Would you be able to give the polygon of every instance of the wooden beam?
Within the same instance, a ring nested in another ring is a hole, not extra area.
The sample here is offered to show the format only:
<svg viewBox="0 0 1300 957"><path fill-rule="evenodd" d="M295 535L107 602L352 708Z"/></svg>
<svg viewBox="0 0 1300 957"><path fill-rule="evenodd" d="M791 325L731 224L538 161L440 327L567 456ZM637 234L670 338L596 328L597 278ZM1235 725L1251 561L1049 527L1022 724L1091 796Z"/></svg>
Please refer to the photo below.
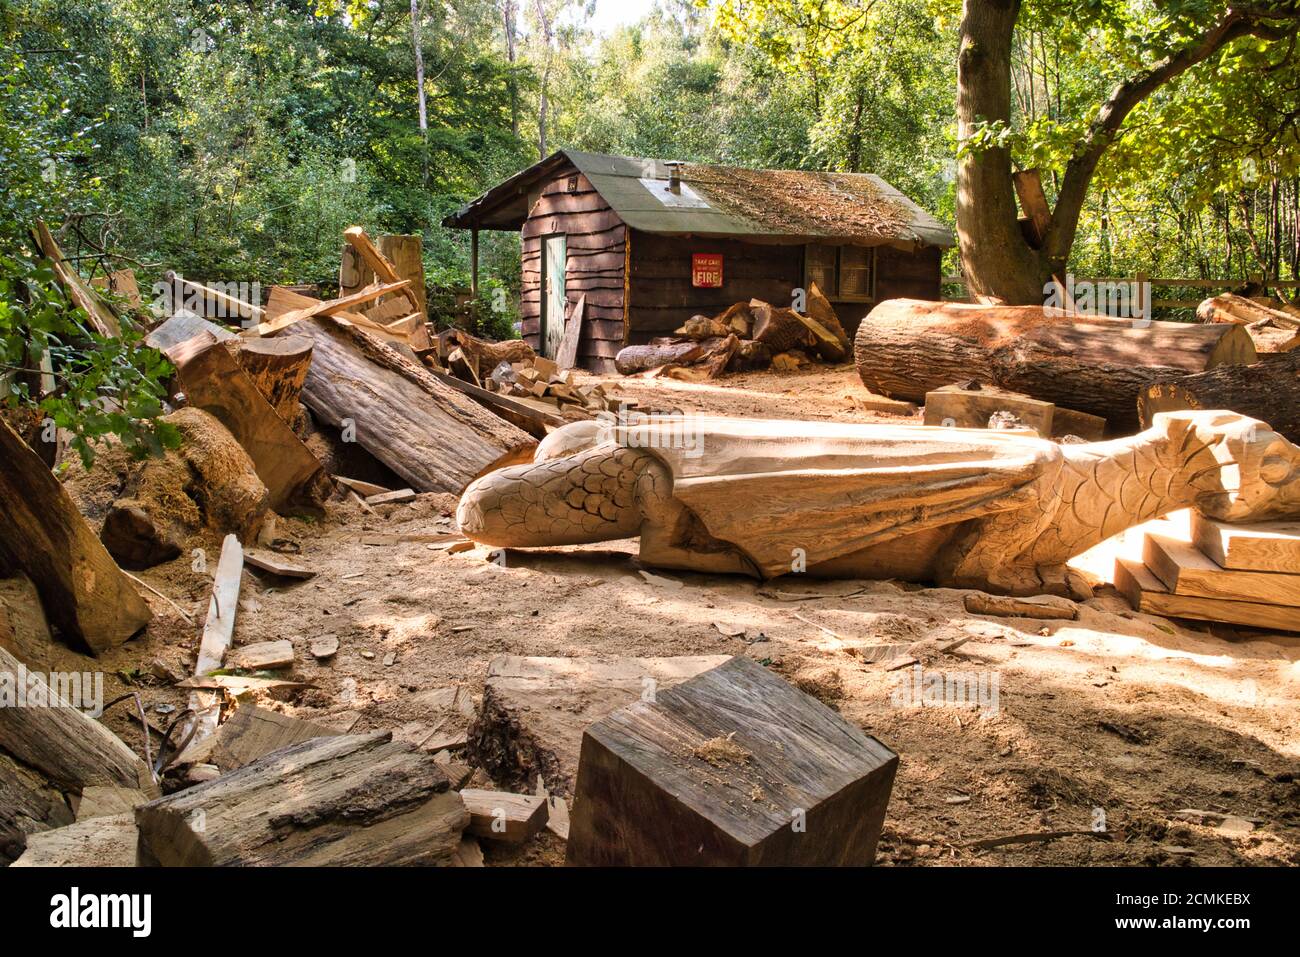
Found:
<svg viewBox="0 0 1300 957"><path fill-rule="evenodd" d="M471 818L466 833L480 838L514 844L529 840L545 828L548 818L548 803L546 797L476 789L461 789L460 795Z"/></svg>
<svg viewBox="0 0 1300 957"><path fill-rule="evenodd" d="M353 308L378 299L385 295L401 291L409 287L409 281L404 280L394 283L376 284L351 295L333 300L322 301L310 306L286 313L277 318L260 324L252 329L248 330L246 334L261 336L270 335L298 322L317 316L327 316L345 312Z"/></svg>
<svg viewBox="0 0 1300 957"><path fill-rule="evenodd" d="M221 668L226 654L232 643L243 568L243 551L237 537L232 534L225 537L218 564L214 574L208 613L201 639L195 671L196 678L203 678ZM216 730L220 719L221 695L210 691L195 691L190 694L189 706L195 713L193 720L194 734L177 763L185 763L201 752L200 747Z"/></svg>
<svg viewBox="0 0 1300 957"><path fill-rule="evenodd" d="M1239 525L1234 525L1210 519L1193 510L1192 517L1192 536L1195 543L1210 559L1227 569L1264 571L1300 574L1300 521L1270 521Z"/></svg>
<svg viewBox="0 0 1300 957"><path fill-rule="evenodd" d="M1294 610L1300 606L1300 574L1291 574L1223 569L1193 545L1165 535L1146 533L1142 557L1147 567L1176 595L1228 600L1254 601L1291 607L1294 614L1300 614Z"/></svg>

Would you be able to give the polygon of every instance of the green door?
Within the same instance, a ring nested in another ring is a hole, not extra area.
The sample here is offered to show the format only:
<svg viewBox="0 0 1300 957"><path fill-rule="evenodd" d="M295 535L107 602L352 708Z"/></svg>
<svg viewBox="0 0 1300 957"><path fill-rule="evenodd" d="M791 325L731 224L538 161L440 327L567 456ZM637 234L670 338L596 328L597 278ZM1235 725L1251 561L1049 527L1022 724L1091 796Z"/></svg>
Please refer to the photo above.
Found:
<svg viewBox="0 0 1300 957"><path fill-rule="evenodd" d="M563 336L566 317L566 301L565 278L567 263L567 249L566 236L562 234L548 237L544 241L544 279L542 325L540 339L542 355L554 359Z"/></svg>

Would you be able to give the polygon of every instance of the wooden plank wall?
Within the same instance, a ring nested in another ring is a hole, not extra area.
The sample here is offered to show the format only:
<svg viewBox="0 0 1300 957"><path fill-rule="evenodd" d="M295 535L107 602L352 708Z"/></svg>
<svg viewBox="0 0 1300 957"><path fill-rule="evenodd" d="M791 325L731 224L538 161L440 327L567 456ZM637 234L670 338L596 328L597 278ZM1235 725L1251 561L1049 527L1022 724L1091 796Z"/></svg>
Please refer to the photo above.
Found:
<svg viewBox="0 0 1300 957"><path fill-rule="evenodd" d="M794 290L803 284L803 247L647 234L633 230L629 292L630 343L642 344L657 336L667 335L697 314L713 316L734 303L756 298L782 305L790 305ZM692 254L711 253L723 255L723 285L719 288L694 288L691 284Z"/></svg>
<svg viewBox="0 0 1300 957"><path fill-rule="evenodd" d="M521 231L522 243L521 321L523 338L536 350L541 351L540 333L542 288L542 241L547 236L563 232L567 238L566 294L571 307L585 293L584 327L579 344L579 366L597 371L613 371L613 358L624 343L624 267L626 226L582 174L570 167L545 184ZM568 192L568 181L577 174L576 192Z"/></svg>
<svg viewBox="0 0 1300 957"><path fill-rule="evenodd" d="M938 301L941 297L941 263L942 251L934 247L928 247L913 253L882 245L877 252L877 268L876 295L877 301L893 298L913 298ZM854 329L863 315L840 316L842 321L851 318Z"/></svg>

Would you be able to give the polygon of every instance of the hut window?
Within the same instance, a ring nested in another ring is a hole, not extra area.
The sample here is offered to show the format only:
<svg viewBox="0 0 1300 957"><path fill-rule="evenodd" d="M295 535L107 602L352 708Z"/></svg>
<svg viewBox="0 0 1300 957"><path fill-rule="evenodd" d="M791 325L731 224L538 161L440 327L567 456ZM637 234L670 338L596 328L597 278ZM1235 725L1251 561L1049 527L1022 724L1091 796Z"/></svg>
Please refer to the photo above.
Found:
<svg viewBox="0 0 1300 957"><path fill-rule="evenodd" d="M816 283L819 289L830 299L844 301L869 301L873 295L874 249L855 246L831 246L814 244L807 247L807 283Z"/></svg>
<svg viewBox="0 0 1300 957"><path fill-rule="evenodd" d="M578 190L578 175L573 175L567 178L567 191L570 193L576 193Z"/></svg>

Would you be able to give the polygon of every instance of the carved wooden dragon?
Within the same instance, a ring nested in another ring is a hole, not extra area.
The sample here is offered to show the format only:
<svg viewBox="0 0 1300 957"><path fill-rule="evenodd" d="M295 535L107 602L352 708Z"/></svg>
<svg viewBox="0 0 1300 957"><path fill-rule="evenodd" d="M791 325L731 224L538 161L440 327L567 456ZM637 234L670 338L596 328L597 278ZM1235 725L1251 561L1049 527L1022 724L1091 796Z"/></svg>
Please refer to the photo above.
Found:
<svg viewBox="0 0 1300 957"><path fill-rule="evenodd" d="M591 543L639 536L642 561L660 567L744 573L767 579L798 570L825 577L906 579L1017 594L1081 592L1064 565L1073 556L1128 527L1190 505L1215 518L1236 522L1300 516L1300 449L1255 420L1226 411L1162 413L1147 432L1100 443L1062 445L1018 432L680 416L582 422L563 427L541 443L532 463L500 469L475 481L464 491L457 515L464 534L493 546L530 547Z"/></svg>

